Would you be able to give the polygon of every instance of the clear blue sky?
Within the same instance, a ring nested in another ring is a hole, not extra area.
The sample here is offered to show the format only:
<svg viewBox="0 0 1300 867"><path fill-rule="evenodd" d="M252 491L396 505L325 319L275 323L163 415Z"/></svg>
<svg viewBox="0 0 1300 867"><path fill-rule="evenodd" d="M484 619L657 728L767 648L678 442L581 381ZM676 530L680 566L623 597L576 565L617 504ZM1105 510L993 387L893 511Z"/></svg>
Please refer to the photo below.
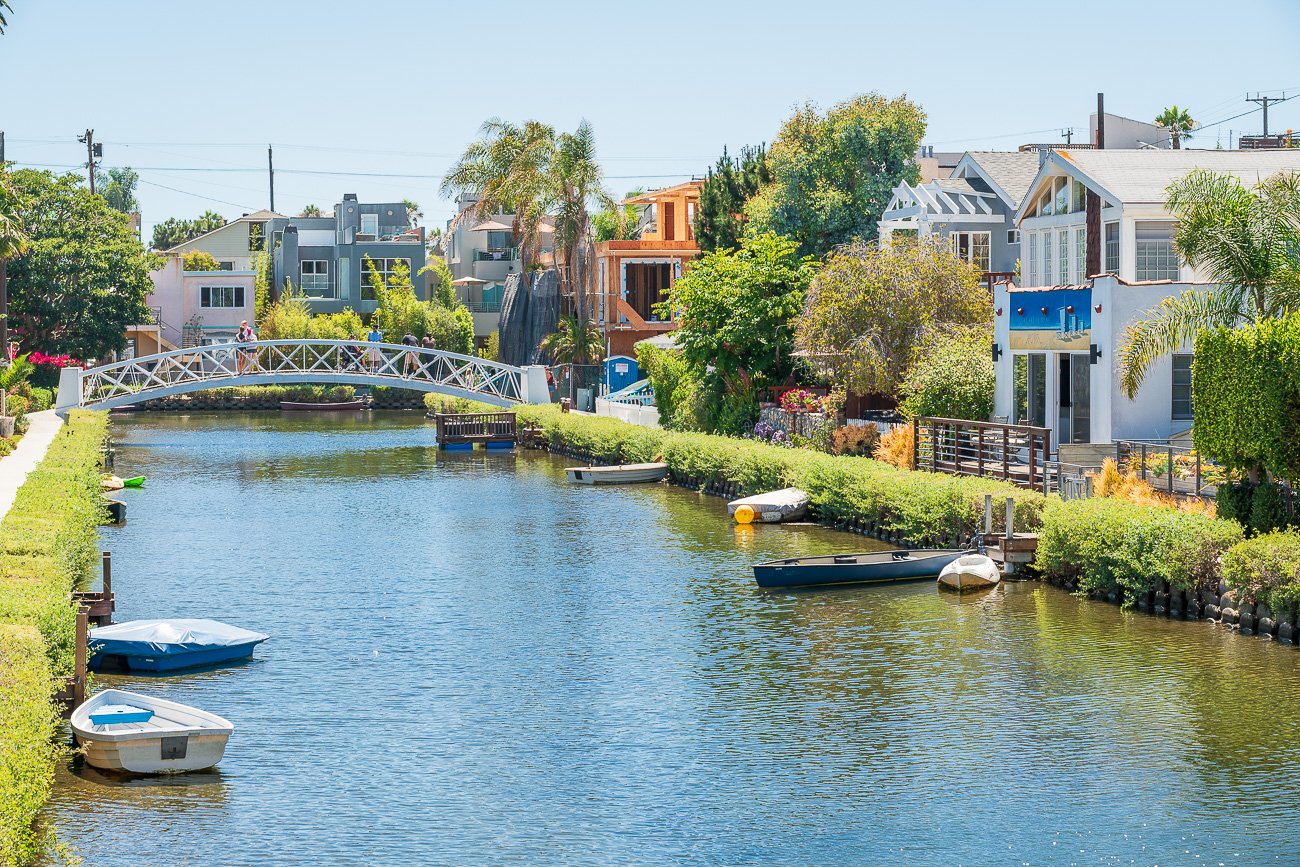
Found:
<svg viewBox="0 0 1300 867"><path fill-rule="evenodd" d="M1114 113L1147 120L1174 101L1206 124L1251 110L1245 92L1300 91L1300 4L1297 0L1024 2L767 2L499 2L276 0L209 4L186 0L11 0L10 27L0 39L0 126L7 134L7 159L23 164L71 165L86 159L75 137L90 126L105 146L105 165L141 166L144 227L170 216L190 217L209 207L229 217L267 205L265 145L276 143L276 209L293 214L310 202L327 209L346 191L370 200L416 199L430 225L441 224L455 209L437 194L438 179L487 117L535 118L569 129L585 116L594 126L610 187L616 194L637 186L660 186L702 173L724 147L771 140L793 105L811 99L824 107L866 90L908 95L929 113L927 141L940 150L1012 148L1025 141L1055 140L1068 125L1084 136L1098 90ZM1258 112L1207 129L1193 144L1206 146L1261 125ZM1270 110L1272 129L1300 128L1299 98ZM294 174L295 170L419 175L406 178Z"/></svg>

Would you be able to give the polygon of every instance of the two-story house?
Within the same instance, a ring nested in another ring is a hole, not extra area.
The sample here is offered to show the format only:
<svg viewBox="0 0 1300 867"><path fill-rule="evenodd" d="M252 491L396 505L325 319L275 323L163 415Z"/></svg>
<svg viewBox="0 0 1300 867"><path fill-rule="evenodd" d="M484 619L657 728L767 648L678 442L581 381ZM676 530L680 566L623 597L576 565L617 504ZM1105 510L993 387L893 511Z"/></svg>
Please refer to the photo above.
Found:
<svg viewBox="0 0 1300 867"><path fill-rule="evenodd" d="M648 208L638 239L605 241L596 243L598 299L598 319L606 335L609 355L634 355L634 343L677 329L677 324L654 309L690 262L701 253L694 239L693 225L703 180L692 181L632 197L623 204Z"/></svg>
<svg viewBox="0 0 1300 867"><path fill-rule="evenodd" d="M1050 428L1063 460L1093 464L1102 451L1082 444L1107 444L1119 439L1165 440L1191 427L1191 346L1153 364L1136 398L1131 400L1120 389L1115 355L1129 324L1145 316L1164 299L1206 285L1204 277L1181 261L1174 244L1175 217L1165 209L1166 187L1197 167L1231 175L1248 186L1279 172L1300 172L1300 151L1123 150L1043 149L1038 170L1014 218L1021 237L1022 258L1020 286L1008 281L994 287L995 412L1011 421Z"/></svg>
<svg viewBox="0 0 1300 867"><path fill-rule="evenodd" d="M207 252L219 261L222 270L244 271L250 269L253 257L258 253L266 250L275 224L280 224L290 218L266 209L254 213L246 214L218 228L161 252L165 255L176 256L195 251Z"/></svg>
<svg viewBox="0 0 1300 867"><path fill-rule="evenodd" d="M185 271L180 254L166 257L164 266L150 274L154 286L146 301L152 310L153 322L132 326L127 331L128 355L146 355L173 349L235 341L240 321L254 321L254 270Z"/></svg>

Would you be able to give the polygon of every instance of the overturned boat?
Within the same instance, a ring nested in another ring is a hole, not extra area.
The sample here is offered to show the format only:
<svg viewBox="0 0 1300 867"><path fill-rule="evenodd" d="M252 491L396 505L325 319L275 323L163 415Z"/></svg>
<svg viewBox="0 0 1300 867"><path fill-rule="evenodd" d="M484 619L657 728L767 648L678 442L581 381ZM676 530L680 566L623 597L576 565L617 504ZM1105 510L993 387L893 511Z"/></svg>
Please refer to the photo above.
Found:
<svg viewBox="0 0 1300 867"><path fill-rule="evenodd" d="M738 523L747 524L756 522L771 523L800 520L806 515L809 503L809 494L796 488L786 488L779 490L760 494L735 500L728 503L728 512Z"/></svg>

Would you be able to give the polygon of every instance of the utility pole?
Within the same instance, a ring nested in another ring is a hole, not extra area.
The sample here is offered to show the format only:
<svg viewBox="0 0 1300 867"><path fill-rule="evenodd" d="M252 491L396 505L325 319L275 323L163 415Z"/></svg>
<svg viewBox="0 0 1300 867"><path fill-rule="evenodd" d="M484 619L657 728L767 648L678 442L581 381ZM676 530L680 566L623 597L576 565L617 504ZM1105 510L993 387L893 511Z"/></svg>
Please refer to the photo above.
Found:
<svg viewBox="0 0 1300 867"><path fill-rule="evenodd" d="M275 212L274 193L274 180L273 157L272 146L268 144L268 170L269 182L270 204L270 211Z"/></svg>
<svg viewBox="0 0 1300 867"><path fill-rule="evenodd" d="M1097 149L1105 149L1104 93L1097 93L1097 127L1096 140L1095 144Z"/></svg>
<svg viewBox="0 0 1300 867"><path fill-rule="evenodd" d="M96 144L94 141L94 129L87 129L84 135L78 137L78 141L86 144L87 148L88 158L87 166L88 170L89 188L92 195L95 195L95 174L96 158L102 157L102 144Z"/></svg>
<svg viewBox="0 0 1300 867"><path fill-rule="evenodd" d="M3 130L0 130L0 169L2 169L5 163L5 134Z"/></svg>
<svg viewBox="0 0 1300 867"><path fill-rule="evenodd" d="M1269 135L1268 118L1269 105L1284 102L1295 96L1288 97L1284 92L1282 97L1272 97L1262 96L1257 92L1256 97L1252 98L1247 96L1246 101L1255 103L1261 105L1263 109L1263 130L1262 135L1266 137Z"/></svg>
<svg viewBox="0 0 1300 867"><path fill-rule="evenodd" d="M1072 144L1072 138L1074 131L1072 127L1065 129L1061 131L1061 135L1066 138L1068 147Z"/></svg>

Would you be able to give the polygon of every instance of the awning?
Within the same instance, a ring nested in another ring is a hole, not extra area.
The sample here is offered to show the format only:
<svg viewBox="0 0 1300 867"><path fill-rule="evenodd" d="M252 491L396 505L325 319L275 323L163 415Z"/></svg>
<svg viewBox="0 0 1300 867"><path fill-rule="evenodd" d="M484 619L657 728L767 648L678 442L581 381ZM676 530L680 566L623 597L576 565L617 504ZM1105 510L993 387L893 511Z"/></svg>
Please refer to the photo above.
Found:
<svg viewBox="0 0 1300 867"><path fill-rule="evenodd" d="M489 220L485 222L473 227L471 231L512 231L512 226L500 222L495 220Z"/></svg>
<svg viewBox="0 0 1300 867"><path fill-rule="evenodd" d="M486 285L489 281L470 276L466 276L452 281L452 285Z"/></svg>

